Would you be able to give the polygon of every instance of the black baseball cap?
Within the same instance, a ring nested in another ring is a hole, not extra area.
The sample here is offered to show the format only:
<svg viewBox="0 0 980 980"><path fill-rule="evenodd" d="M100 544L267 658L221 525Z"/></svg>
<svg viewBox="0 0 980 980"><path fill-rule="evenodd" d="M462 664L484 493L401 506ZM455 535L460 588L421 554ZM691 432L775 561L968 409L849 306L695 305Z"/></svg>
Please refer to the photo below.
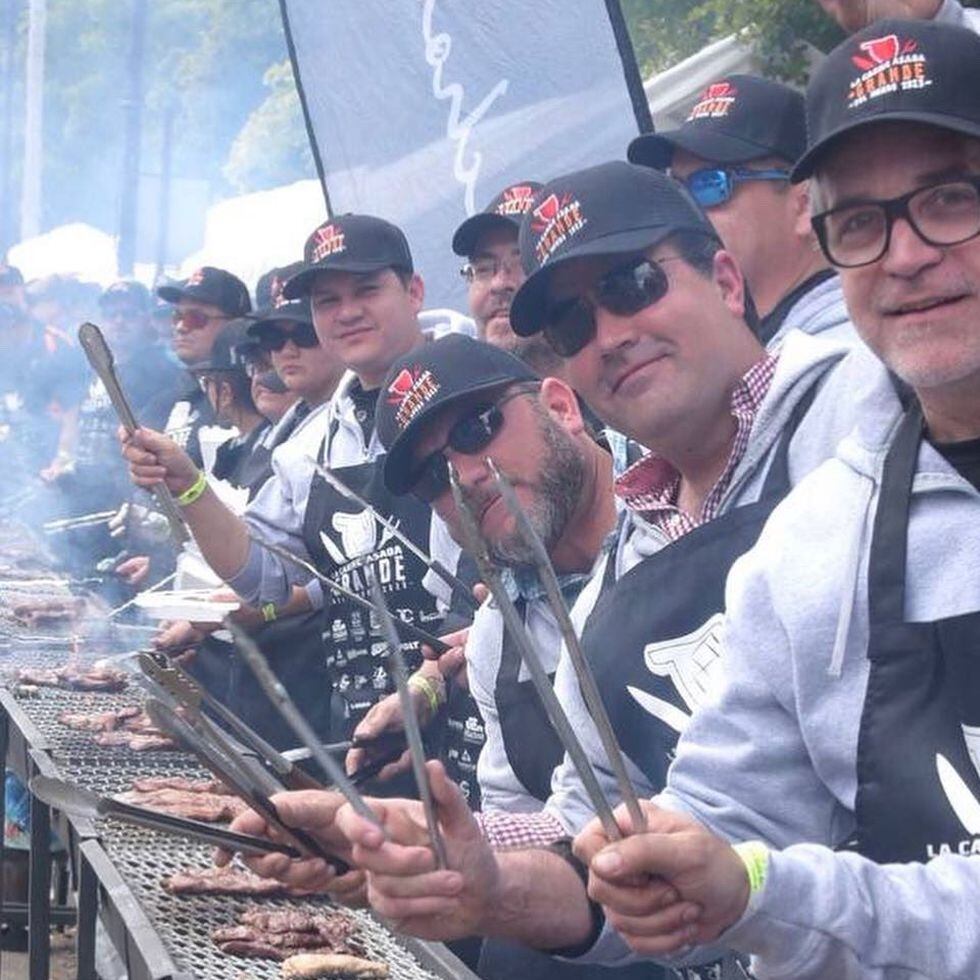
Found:
<svg viewBox="0 0 980 980"><path fill-rule="evenodd" d="M522 219L529 209L534 196L542 187L541 182L521 181L510 185L502 190L487 206L483 211L466 219L455 231L452 241L452 247L455 254L462 257L472 256L479 238L490 230L501 227L519 230Z"/></svg>
<svg viewBox="0 0 980 980"><path fill-rule="evenodd" d="M653 246L677 231L691 231L718 240L717 232L685 188L678 181L657 170L623 161L613 161L562 176L548 183L538 194L520 229L521 260L528 278L515 295L510 310L511 327L519 336L529 336L541 330L548 282L554 268L573 259L589 256L637 253Z"/></svg>
<svg viewBox="0 0 980 980"><path fill-rule="evenodd" d="M372 273L389 267L411 274L414 270L411 253L404 233L394 224L375 216L355 214L346 214L321 224L308 238L304 250L304 263L301 269L284 284L283 293L286 299L298 299L308 295L315 277L321 272L334 271L354 273Z"/></svg>
<svg viewBox="0 0 980 980"><path fill-rule="evenodd" d="M410 461L415 441L425 423L447 406L462 398L522 381L538 381L538 377L524 362L500 348L461 334L451 334L421 345L400 358L392 365L380 389L376 412L377 433L387 452L383 470L384 482L389 491L399 495L409 492L412 485Z"/></svg>
<svg viewBox="0 0 980 980"><path fill-rule="evenodd" d="M175 304L184 299L213 305L230 317L241 317L251 311L251 303L247 289L244 283L230 272L215 267L205 266L196 270L187 279L177 283L159 287L156 292L159 297L168 303Z"/></svg>
<svg viewBox="0 0 980 980"><path fill-rule="evenodd" d="M242 348L251 342L247 332L250 322L242 317L225 324L215 338L209 356L204 360L190 365L189 370L193 372L222 371L245 373L245 368Z"/></svg>
<svg viewBox="0 0 980 980"><path fill-rule="evenodd" d="M810 177L828 151L846 134L873 123L896 121L927 124L980 138L980 36L967 28L922 20L883 19L846 39L825 58L813 75L806 96L808 149L793 171L792 179L797 182Z"/></svg>
<svg viewBox="0 0 980 980"><path fill-rule="evenodd" d="M780 157L793 164L802 155L806 147L805 101L802 94L789 86L756 75L733 74L712 83L703 91L680 128L661 133L641 135L629 144L627 155L631 162L663 170L669 168L675 148L680 148L709 162L736 164L771 156Z"/></svg>
<svg viewBox="0 0 980 980"><path fill-rule="evenodd" d="M254 338L265 328L281 320L313 325L308 299L300 299L290 300L285 297L284 290L286 283L305 267L303 261L298 261L286 266L273 268L259 279L256 288L256 304L259 310L250 316L252 323L249 329L249 335Z"/></svg>
<svg viewBox="0 0 980 980"><path fill-rule="evenodd" d="M99 307L104 308L111 305L123 304L131 307L135 310L142 313L150 310L152 302L149 290L140 282L133 280L119 280L106 288L99 298Z"/></svg>

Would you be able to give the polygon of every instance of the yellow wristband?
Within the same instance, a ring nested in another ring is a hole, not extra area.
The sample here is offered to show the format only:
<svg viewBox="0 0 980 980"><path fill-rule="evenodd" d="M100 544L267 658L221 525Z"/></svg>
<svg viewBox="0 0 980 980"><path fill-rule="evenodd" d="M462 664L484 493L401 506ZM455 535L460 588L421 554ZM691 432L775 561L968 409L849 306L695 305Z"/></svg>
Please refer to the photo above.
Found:
<svg viewBox="0 0 980 980"><path fill-rule="evenodd" d="M735 852L744 864L750 885L750 895L754 895L763 888L767 877L769 858L769 848L760 841L749 841L732 846Z"/></svg>
<svg viewBox="0 0 980 980"><path fill-rule="evenodd" d="M261 613L264 621L267 623L273 622L277 619L278 613L275 604L270 602L261 606Z"/></svg>
<svg viewBox="0 0 980 980"><path fill-rule="evenodd" d="M416 690L424 696L428 702L430 713L435 714L438 710L442 702L442 690L427 677L417 673L410 676L408 683L410 688Z"/></svg>
<svg viewBox="0 0 980 980"><path fill-rule="evenodd" d="M199 499L207 488L207 479L203 470L201 470L193 484L180 494L176 498L178 505L185 507L193 503Z"/></svg>

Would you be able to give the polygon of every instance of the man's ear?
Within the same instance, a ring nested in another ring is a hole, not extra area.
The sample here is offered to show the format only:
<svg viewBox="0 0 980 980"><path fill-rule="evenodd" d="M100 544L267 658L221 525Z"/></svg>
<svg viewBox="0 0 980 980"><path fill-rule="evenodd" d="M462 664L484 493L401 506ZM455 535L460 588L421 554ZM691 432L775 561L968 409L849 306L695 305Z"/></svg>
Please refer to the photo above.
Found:
<svg viewBox="0 0 980 980"><path fill-rule="evenodd" d="M732 313L744 320L746 309L746 293L744 277L735 259L730 252L720 248L714 255L713 264L713 278L719 289L723 300Z"/></svg>
<svg viewBox="0 0 980 980"><path fill-rule="evenodd" d="M420 313L423 307L425 295L424 281L418 273L414 273L408 283L406 289L411 299L414 311L416 314Z"/></svg>
<svg viewBox="0 0 980 980"><path fill-rule="evenodd" d="M811 209L810 186L809 180L796 185L791 185L789 191L793 202L794 210L793 214L794 232L800 239L815 239L811 224Z"/></svg>
<svg viewBox="0 0 980 980"><path fill-rule="evenodd" d="M542 381L539 396L539 402L552 418L556 422L572 434L577 434L585 430L577 396L572 388L564 381L556 377L547 377Z"/></svg>

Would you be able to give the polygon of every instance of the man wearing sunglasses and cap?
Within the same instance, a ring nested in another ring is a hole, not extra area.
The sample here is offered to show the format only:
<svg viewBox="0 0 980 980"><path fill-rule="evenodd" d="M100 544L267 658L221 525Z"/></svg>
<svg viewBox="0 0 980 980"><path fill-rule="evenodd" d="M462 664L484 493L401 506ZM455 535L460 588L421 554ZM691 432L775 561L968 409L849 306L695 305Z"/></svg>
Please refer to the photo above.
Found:
<svg viewBox="0 0 980 980"><path fill-rule="evenodd" d="M692 944L717 941L754 955L765 977L970 978L980 975L980 936L974 926L979 899L980 679L977 654L980 637L980 398L980 38L963 28L924 21L884 20L847 39L818 67L807 92L809 147L793 174L813 185L814 226L829 260L838 266L855 327L878 359L879 400L867 403L859 428L787 500L730 579L724 681L682 739L660 807L649 806L650 833L609 849L595 825L579 841L581 855L592 860L592 893L636 951L663 955ZM637 889L636 874L653 883Z"/></svg>
<svg viewBox="0 0 980 980"><path fill-rule="evenodd" d="M328 606L325 659L334 676L334 712L337 738L345 737L368 708L392 687L383 663L384 643L361 609L333 595L324 597L320 582L250 540L249 530L315 563L322 572L366 594L368 569L377 575L396 614L433 630L442 617L436 598L421 585L428 568L380 525L372 514L332 489L314 470L314 459L330 469L428 553L438 555L449 569L457 564L458 550L421 500L392 497L382 482L383 450L375 429L374 410L383 378L394 359L424 342L418 321L424 291L402 231L388 222L372 216L348 214L329 221L314 230L306 243L304 267L284 285L285 299L309 298L315 329L322 345L332 347L349 372L327 406L311 414L302 427L273 454L275 478L265 484L240 523L201 484L196 470L172 444L151 433L138 433L124 448L136 482L151 483L164 478L184 502L187 519L212 568L249 603L275 608L290 598L293 586L302 587L312 608Z"/></svg>
<svg viewBox="0 0 980 980"><path fill-rule="evenodd" d="M754 75L734 74L708 84L680 128L661 133L640 135L629 144L628 157L632 162L667 171L682 182L705 211L727 249L739 263L760 321L755 331L768 349L776 349L790 328L849 340L854 338L838 280L820 252L811 229L806 185L791 186L789 170L805 149L805 112L802 94L786 85Z"/></svg>

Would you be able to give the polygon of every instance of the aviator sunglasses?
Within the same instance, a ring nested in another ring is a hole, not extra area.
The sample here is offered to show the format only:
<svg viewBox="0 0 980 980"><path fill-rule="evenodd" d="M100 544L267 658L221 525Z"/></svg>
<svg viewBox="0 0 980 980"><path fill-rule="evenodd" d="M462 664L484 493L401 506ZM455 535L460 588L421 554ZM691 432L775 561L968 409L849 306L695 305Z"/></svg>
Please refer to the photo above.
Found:
<svg viewBox="0 0 980 980"><path fill-rule="evenodd" d="M449 462L445 455L446 448L465 455L474 455L488 446L500 431L504 421L502 406L515 397L533 392L537 384L518 387L510 391L494 403L479 404L463 415L453 424L442 447L428 454L415 469L411 482L411 492L426 503L431 503L450 487Z"/></svg>
<svg viewBox="0 0 980 980"><path fill-rule="evenodd" d="M667 294L669 283L661 264L681 256L667 256L654 260L641 256L629 263L614 268L598 278L588 297L580 296L554 302L546 311L542 331L546 340L555 352L566 358L574 356L587 346L596 336L595 308L599 307L617 316L632 316L660 300Z"/></svg>
<svg viewBox="0 0 980 980"><path fill-rule="evenodd" d="M278 327L269 327L262 329L257 338L258 344L262 350L271 353L281 351L290 339L298 348L307 349L318 346L319 340L311 323L298 322L292 330L288 331Z"/></svg>

